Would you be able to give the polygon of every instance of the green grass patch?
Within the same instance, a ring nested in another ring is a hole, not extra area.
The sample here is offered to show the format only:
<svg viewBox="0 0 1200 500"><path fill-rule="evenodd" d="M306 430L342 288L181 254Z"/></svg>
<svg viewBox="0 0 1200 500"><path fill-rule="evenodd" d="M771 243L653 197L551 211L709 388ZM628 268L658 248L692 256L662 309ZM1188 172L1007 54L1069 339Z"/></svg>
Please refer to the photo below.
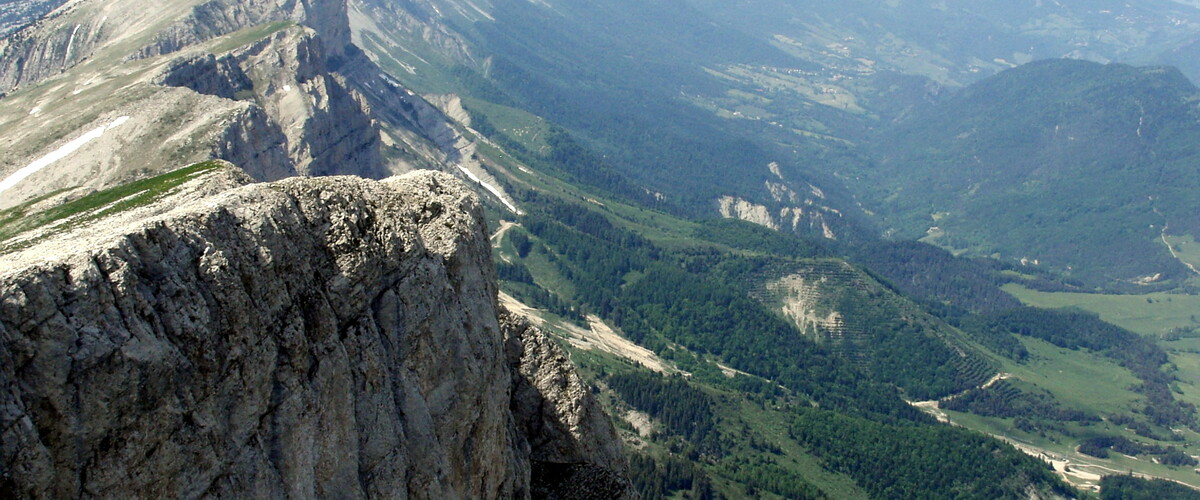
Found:
<svg viewBox="0 0 1200 500"><path fill-rule="evenodd" d="M487 123L528 150L537 154L543 154L550 148L546 140L550 132L550 127L542 118L522 110L492 103L484 100L472 98L463 98L463 105L472 114L472 118L476 120L482 116ZM475 127L482 132L487 128L485 124L483 127Z"/></svg>
<svg viewBox="0 0 1200 500"><path fill-rule="evenodd" d="M210 51L216 54L222 54L264 39L278 32L297 25L294 21L279 21L246 28L225 36L220 37L213 41L210 47Z"/></svg>
<svg viewBox="0 0 1200 500"><path fill-rule="evenodd" d="M559 258L547 248L539 243L525 258L520 260L533 276L536 284L546 290L565 298L575 297L575 287L572 281L561 275L558 266L553 261ZM536 237L530 235L530 238L536 241Z"/></svg>
<svg viewBox="0 0 1200 500"><path fill-rule="evenodd" d="M1082 349L1074 350L1060 348L1042 340L1026 337L1019 338L1029 353L1029 358L1023 365L1004 359L1004 371L1015 375L1018 379L1031 383L1052 393L1057 401L1065 405L1101 415L1129 412L1142 397L1128 389L1141 382L1128 370L1119 366L1112 359Z"/></svg>
<svg viewBox="0 0 1200 500"><path fill-rule="evenodd" d="M1021 341L1031 355L1024 365L1005 360L1004 371L1014 374L1018 379L1049 391L1060 404L1104 416L1115 414L1130 414L1145 404L1143 397L1129 389L1140 382L1128 370L1117 365L1111 359L1083 350L1076 351L1060 348L1038 339L1022 337ZM1113 473L1131 471L1173 479L1200 486L1200 475L1195 474L1190 467L1170 467L1154 463L1147 457L1132 458L1114 453L1108 460L1081 455L1075 451L1080 442L1090 437L1102 435L1122 435L1135 441L1180 448L1191 454L1200 454L1200 444L1195 433L1185 431L1184 440L1179 442L1156 441L1137 436L1110 422L1087 423L1059 422L1060 430L1023 431L1015 427L1015 418L996 418L943 410L955 424L990 434L1003 436L1070 459L1072 463L1092 465L1086 470ZM1179 399L1200 404L1200 377L1188 376L1200 372L1200 339L1185 339L1166 345L1180 348L1171 354L1171 361L1179 367L1180 383L1174 384L1184 392L1176 394ZM1182 350L1196 348L1194 352Z"/></svg>
<svg viewBox="0 0 1200 500"><path fill-rule="evenodd" d="M1003 270L999 273L1005 276L1009 276L1020 279L1028 281L1036 280L1038 277L1030 274L1023 273L1013 270Z"/></svg>
<svg viewBox="0 0 1200 500"><path fill-rule="evenodd" d="M1043 292L1029 289L1017 284L1006 284L1003 289L1028 305L1043 308L1062 308L1073 307L1096 313L1105 321L1143 335L1161 337L1178 328L1192 329L1200 326L1200 296L1163 293L1153 293L1137 295L1116 295L1063 292Z"/></svg>
<svg viewBox="0 0 1200 500"><path fill-rule="evenodd" d="M16 249L21 244L5 245L7 241L28 231L41 228L72 219L57 230L63 230L110 215L149 204L194 176L220 167L222 163L215 161L209 161L196 164L158 176L137 181L117 187L93 193L76 200L36 213L27 213L30 207L40 199L0 212L0 253ZM26 245L32 242L21 242Z"/></svg>
<svg viewBox="0 0 1200 500"><path fill-rule="evenodd" d="M1189 264L1195 268L1200 269L1200 244L1192 235L1184 235L1182 236L1166 236L1166 240L1169 245L1178 259L1186 264Z"/></svg>
<svg viewBox="0 0 1200 500"><path fill-rule="evenodd" d="M1167 351L1171 363L1178 369L1175 373L1177 381L1172 384L1172 389L1175 393L1176 398L1185 402L1200 406L1200 339L1193 338L1172 342L1163 342L1162 347Z"/></svg>
<svg viewBox="0 0 1200 500"><path fill-rule="evenodd" d="M1081 454L1075 449L1083 439L1046 431L1043 435L1023 432L1013 427L1011 419L994 418L950 411L945 412L955 424L989 434L1002 436L1011 441L1046 452L1058 460L1068 459L1073 469L1100 475L1135 473L1176 480L1200 488L1200 474L1195 473L1191 467L1171 467L1155 463L1148 457L1131 457L1112 452L1107 460ZM1094 431L1075 425L1066 426L1069 431L1081 436L1087 436L1093 433L1111 434L1118 429L1110 423L1103 423L1093 425ZM1183 447L1184 443L1158 443L1183 448L1189 453L1196 454L1196 449ZM1093 483L1070 475L1070 481L1077 485ZM1132 438L1141 441L1147 441L1141 438Z"/></svg>

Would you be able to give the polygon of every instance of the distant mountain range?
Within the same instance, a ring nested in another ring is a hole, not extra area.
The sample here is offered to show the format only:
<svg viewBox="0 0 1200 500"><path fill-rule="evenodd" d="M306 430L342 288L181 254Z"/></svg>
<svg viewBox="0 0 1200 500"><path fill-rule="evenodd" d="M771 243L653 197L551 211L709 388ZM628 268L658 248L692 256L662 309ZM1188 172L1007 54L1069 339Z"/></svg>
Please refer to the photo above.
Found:
<svg viewBox="0 0 1200 500"><path fill-rule="evenodd" d="M1138 67L1067 60L1047 60L1009 70L971 86L883 132L873 148L880 162L855 183L894 227L898 238L925 238L940 245L1050 268L1098 285L1114 279L1153 281L1188 278L1193 273L1167 251L1162 235L1200 235L1200 167L1200 91L1176 69L1167 67Z"/></svg>

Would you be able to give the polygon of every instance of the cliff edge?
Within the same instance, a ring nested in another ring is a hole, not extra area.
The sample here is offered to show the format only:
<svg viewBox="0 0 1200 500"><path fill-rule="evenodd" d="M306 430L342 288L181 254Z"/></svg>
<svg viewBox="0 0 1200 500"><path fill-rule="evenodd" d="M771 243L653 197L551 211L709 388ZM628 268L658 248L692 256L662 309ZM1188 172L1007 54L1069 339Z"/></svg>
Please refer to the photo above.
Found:
<svg viewBox="0 0 1200 500"><path fill-rule="evenodd" d="M585 498L632 496L617 435L560 349L535 329L501 312L480 203L469 189L449 175L423 171L379 182L349 177L293 179L186 197L228 170L199 176L136 215L114 217L35 241L0 260L0 356L0 498L94 497Z"/></svg>

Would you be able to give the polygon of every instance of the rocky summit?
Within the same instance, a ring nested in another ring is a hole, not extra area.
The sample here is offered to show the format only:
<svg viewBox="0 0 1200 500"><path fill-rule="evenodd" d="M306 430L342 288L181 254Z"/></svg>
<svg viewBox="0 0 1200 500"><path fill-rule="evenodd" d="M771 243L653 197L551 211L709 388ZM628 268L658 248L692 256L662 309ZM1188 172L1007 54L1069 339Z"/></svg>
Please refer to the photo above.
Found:
<svg viewBox="0 0 1200 500"><path fill-rule="evenodd" d="M0 497L226 498L613 498L632 495L621 445L613 427L563 352L537 329L505 313L497 304L497 284L479 201L462 183L444 173L417 172L376 182L353 177L301 178L222 189L249 179L227 165L200 173L150 204L29 237L6 251L0 268Z"/></svg>

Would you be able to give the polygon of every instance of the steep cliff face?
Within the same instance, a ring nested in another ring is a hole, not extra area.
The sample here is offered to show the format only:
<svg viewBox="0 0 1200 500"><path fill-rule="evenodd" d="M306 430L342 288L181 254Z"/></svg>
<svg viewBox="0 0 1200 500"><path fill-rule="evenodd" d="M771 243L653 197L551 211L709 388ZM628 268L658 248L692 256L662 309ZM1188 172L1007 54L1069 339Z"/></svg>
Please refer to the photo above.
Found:
<svg viewBox="0 0 1200 500"><path fill-rule="evenodd" d="M6 93L18 87L38 82L55 75L94 55L96 48L113 37L113 27L120 28L119 22L108 24L107 17L94 15L72 5L57 10L50 18L35 23L0 40L0 93Z"/></svg>
<svg viewBox="0 0 1200 500"><path fill-rule="evenodd" d="M300 497L501 498L571 494L567 485L546 484L546 471L566 470L598 485L588 491L628 492L616 434L560 351L536 330L499 314L490 250L477 197L449 175L423 172L377 182L353 178L297 179L243 187L198 200L172 195L143 211L51 238L4 257L0 272L0 496L11 497ZM183 186L202 186L214 180L204 175Z"/></svg>
<svg viewBox="0 0 1200 500"><path fill-rule="evenodd" d="M362 97L347 87L344 77L330 69L323 39L310 29L294 27L278 32L266 39L234 52L229 57L235 59L248 79L253 82L250 90L257 102L285 134L290 163L297 173L309 175L328 175L348 173L377 178L387 175L380 152L380 133L372 118L370 109Z"/></svg>
<svg viewBox="0 0 1200 500"><path fill-rule="evenodd" d="M247 27L271 22L286 21L299 22L316 30L328 43L324 54L334 59L343 56L350 43L350 35L345 0L210 0L196 3L189 13L155 35L153 42L135 53L132 58L150 57L170 53Z"/></svg>
<svg viewBox="0 0 1200 500"><path fill-rule="evenodd" d="M397 97L414 98L385 83L378 70L349 44L349 34L326 25L340 18L348 31L344 2L323 0L269 9L268 2L242 2L240 8L257 7L259 14L251 16L230 11L218 16L199 6L187 19L189 27L206 21L205 37L242 27L241 31L187 47L169 55L139 59L128 51L147 40L147 33L171 33L173 28L134 23L145 32L102 44L95 57L30 88L8 95L0 105L0 145L9 153L0 159L0 180L44 158L79 137L121 119L121 134L107 133L82 145L71 154L41 166L0 200L0 209L62 188L103 188L190 163L219 158L234 162L260 180L275 180L296 174L313 175L354 174L378 179L414 166L436 166L437 157L412 165L385 161L380 126L373 113L402 105ZM137 18L138 1L123 0L107 4L84 1L42 21L26 34L49 32L78 20L108 25L119 21L105 20L126 16ZM291 7L331 13L331 18L315 22L322 30L289 21L255 25L250 23L278 17L298 16ZM341 65L370 76L366 83L353 83L335 69ZM7 51L0 58L0 65L19 62L20 56ZM360 90L369 86L389 90L367 97ZM428 140L413 132L410 143ZM183 9L173 1L164 10ZM159 24L173 18L161 13Z"/></svg>
<svg viewBox="0 0 1200 500"><path fill-rule="evenodd" d="M326 42L324 55L336 60L345 54L352 43L345 0L169 0L163 1L129 0L109 1L83 0L65 4L47 17L0 41L0 93L45 80L97 56L114 62L124 59L140 59L174 53L188 47L253 26L272 22L289 21L303 24L317 31Z"/></svg>
<svg viewBox="0 0 1200 500"><path fill-rule="evenodd" d="M215 148L215 156L242 166L260 179L273 180L290 175L328 175L348 173L377 178L388 175L381 152L380 132L363 97L348 87L343 76L330 70L323 40L311 29L293 26L278 31L263 39L219 57L206 53L174 60L154 81L160 85L187 88L199 93L231 100L246 100L251 109L232 122ZM244 122L257 126L241 126Z"/></svg>
<svg viewBox="0 0 1200 500"><path fill-rule="evenodd" d="M68 160L51 162L0 198L0 209L55 191L76 188L99 189L217 157L238 164L258 180L274 180L293 175L358 175L375 179L419 168L448 170L477 180L479 192L517 212L514 202L474 156L475 144L450 117L387 75L368 55L353 44L346 0L112 0L82 0L70 3L0 43L0 146L9 153L0 158L0 180L54 152L58 147L123 117L130 117L122 135L107 135L82 147Z"/></svg>

